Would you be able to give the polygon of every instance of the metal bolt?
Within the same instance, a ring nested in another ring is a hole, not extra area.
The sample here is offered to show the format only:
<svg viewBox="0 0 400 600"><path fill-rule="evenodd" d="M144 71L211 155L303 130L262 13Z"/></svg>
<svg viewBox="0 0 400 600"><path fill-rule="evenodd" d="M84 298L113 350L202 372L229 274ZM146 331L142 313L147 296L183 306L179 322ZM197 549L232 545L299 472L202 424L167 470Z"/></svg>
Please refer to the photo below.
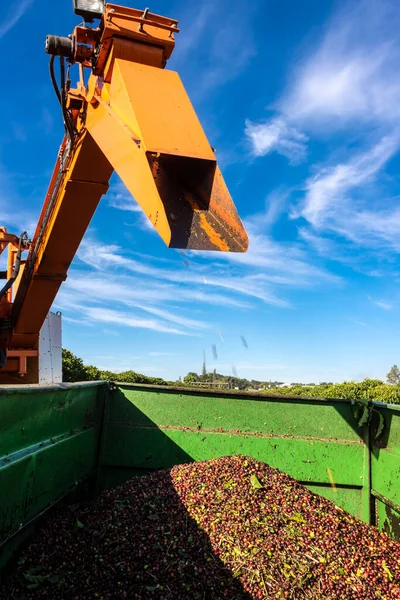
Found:
<svg viewBox="0 0 400 600"><path fill-rule="evenodd" d="M143 13L141 18L144 19L146 19L149 11L149 8L146 8ZM139 32L143 32L144 31L143 27L143 23L140 23L138 30Z"/></svg>

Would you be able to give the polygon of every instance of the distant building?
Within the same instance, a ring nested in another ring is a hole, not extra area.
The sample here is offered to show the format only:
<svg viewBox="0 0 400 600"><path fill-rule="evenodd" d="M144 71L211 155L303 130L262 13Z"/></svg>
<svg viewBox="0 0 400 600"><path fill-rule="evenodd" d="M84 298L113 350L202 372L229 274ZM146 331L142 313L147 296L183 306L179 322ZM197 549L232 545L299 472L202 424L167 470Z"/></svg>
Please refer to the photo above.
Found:
<svg viewBox="0 0 400 600"><path fill-rule="evenodd" d="M231 387L230 386L229 382L212 382L194 381L196 382L191 382L190 385L194 387L212 387L221 389L222 388L228 389Z"/></svg>

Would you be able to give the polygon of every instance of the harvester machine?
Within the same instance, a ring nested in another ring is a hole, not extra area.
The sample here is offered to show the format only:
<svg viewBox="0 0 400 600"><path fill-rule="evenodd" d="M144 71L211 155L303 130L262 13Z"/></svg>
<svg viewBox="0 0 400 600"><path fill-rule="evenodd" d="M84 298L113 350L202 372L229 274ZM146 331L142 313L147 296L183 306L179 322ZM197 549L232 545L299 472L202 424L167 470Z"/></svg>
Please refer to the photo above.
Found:
<svg viewBox="0 0 400 600"><path fill-rule="evenodd" d="M0 383L39 382L39 333L102 196L107 192L111 175L116 172L168 247L206 251L243 252L248 248L248 239L221 173L216 158L178 74L165 68L175 45L175 37L179 30L178 21L148 12L93 0L74 0L75 12L85 20L67 37L49 35L46 40L46 51L50 56L50 76L58 100L65 129L65 134L36 229L31 241L25 233L19 237L8 234L4 228L0 229L0 253L8 246L8 268L2 275L5 283L0 292ZM80 69L77 88L71 87L70 72L75 64ZM98 27L91 25L97 18Z"/></svg>

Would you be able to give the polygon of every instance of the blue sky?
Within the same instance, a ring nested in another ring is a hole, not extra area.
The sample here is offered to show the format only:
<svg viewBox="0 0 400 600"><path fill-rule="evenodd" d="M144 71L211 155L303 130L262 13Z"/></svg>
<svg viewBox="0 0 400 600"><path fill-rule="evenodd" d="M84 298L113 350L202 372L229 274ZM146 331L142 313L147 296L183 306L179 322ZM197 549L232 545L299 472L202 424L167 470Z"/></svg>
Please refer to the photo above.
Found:
<svg viewBox="0 0 400 600"><path fill-rule="evenodd" d="M63 345L98 367L116 370L129 369L174 380L192 370L200 371L205 352L208 369L263 380L316 382L384 376L392 364L399 361L400 301L398 266L400 246L399 158L400 68L400 8L395 0L335 1L197 0L153 1L150 10L179 19L181 30L168 68L179 72L201 120L250 237L250 249L245 255L182 252L166 249L116 176L94 217L54 308L63 312ZM67 35L77 23L68 0L50 4L47 0L10 1L0 20L0 58L3 80L0 161L0 222L12 230L33 233L62 137L61 119L48 76L48 62L43 50L46 33Z"/></svg>

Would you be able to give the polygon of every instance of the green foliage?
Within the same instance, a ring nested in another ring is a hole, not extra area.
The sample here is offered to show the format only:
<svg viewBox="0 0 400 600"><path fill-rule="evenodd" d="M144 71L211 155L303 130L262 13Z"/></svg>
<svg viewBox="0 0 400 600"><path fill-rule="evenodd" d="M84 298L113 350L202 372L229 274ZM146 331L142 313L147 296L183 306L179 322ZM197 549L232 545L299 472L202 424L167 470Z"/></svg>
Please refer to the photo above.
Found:
<svg viewBox="0 0 400 600"><path fill-rule="evenodd" d="M393 365L387 375L387 382L394 385L400 383L400 371L397 365Z"/></svg>
<svg viewBox="0 0 400 600"><path fill-rule="evenodd" d="M131 370L120 373L115 373L107 370L101 371L97 367L90 365L84 365L83 359L76 357L70 350L62 349L63 382L93 381L99 380L112 381L117 381L123 383L140 383L156 385L167 385L163 379L154 377L149 377L135 372Z"/></svg>
<svg viewBox="0 0 400 600"><path fill-rule="evenodd" d="M150 377L134 372L132 370L124 372L118 374L114 374L113 380L123 383L140 383L156 385L166 385L166 383L163 379L154 377Z"/></svg>
<svg viewBox="0 0 400 600"><path fill-rule="evenodd" d="M388 385L383 383L380 385L375 387L373 391L374 395L372 399L386 403L400 404L400 385Z"/></svg>
<svg viewBox="0 0 400 600"><path fill-rule="evenodd" d="M384 384L381 380L367 379L360 382L346 382L335 384L325 385L303 386L299 385L292 387L278 388L271 390L266 390L266 393L294 396L293 395L306 398L324 398L341 399L366 400L371 400L395 404L400 404L400 385L392 385Z"/></svg>
<svg viewBox="0 0 400 600"><path fill-rule="evenodd" d="M400 372L395 364L388 374L392 373L392 384L386 384L380 380L366 378L360 382L345 382L336 384L325 382L318 385L314 384L293 384L288 387L279 387L280 382L265 382L240 378L215 373L198 374L190 371L183 379L183 385L193 385L197 382L212 383L217 386L222 384L232 389L249 390L262 390L267 394L289 396L297 396L301 398L318 398L349 399L361 401L371 400L394 404L400 404ZM167 382L160 378L146 376L131 370L119 373L114 373L110 371L102 371L91 365L84 365L83 360L77 357L70 351L63 349L62 353L63 365L63 382L70 382L104 380L125 383L160 385L182 385L181 377L178 382ZM395 382L396 369L399 373L399 381Z"/></svg>
<svg viewBox="0 0 400 600"><path fill-rule="evenodd" d="M78 358L71 352L63 348L62 351L62 366L63 382L72 382L89 381L88 373L82 359Z"/></svg>
<svg viewBox="0 0 400 600"><path fill-rule="evenodd" d="M91 365L87 366L85 366L87 377L88 375L88 380L93 381L101 380L102 379L101 375L101 371L96 367Z"/></svg>
<svg viewBox="0 0 400 600"><path fill-rule="evenodd" d="M197 382L195 381L199 381L199 377L196 373L192 372L189 372L183 379L183 383L186 384L191 384Z"/></svg>

